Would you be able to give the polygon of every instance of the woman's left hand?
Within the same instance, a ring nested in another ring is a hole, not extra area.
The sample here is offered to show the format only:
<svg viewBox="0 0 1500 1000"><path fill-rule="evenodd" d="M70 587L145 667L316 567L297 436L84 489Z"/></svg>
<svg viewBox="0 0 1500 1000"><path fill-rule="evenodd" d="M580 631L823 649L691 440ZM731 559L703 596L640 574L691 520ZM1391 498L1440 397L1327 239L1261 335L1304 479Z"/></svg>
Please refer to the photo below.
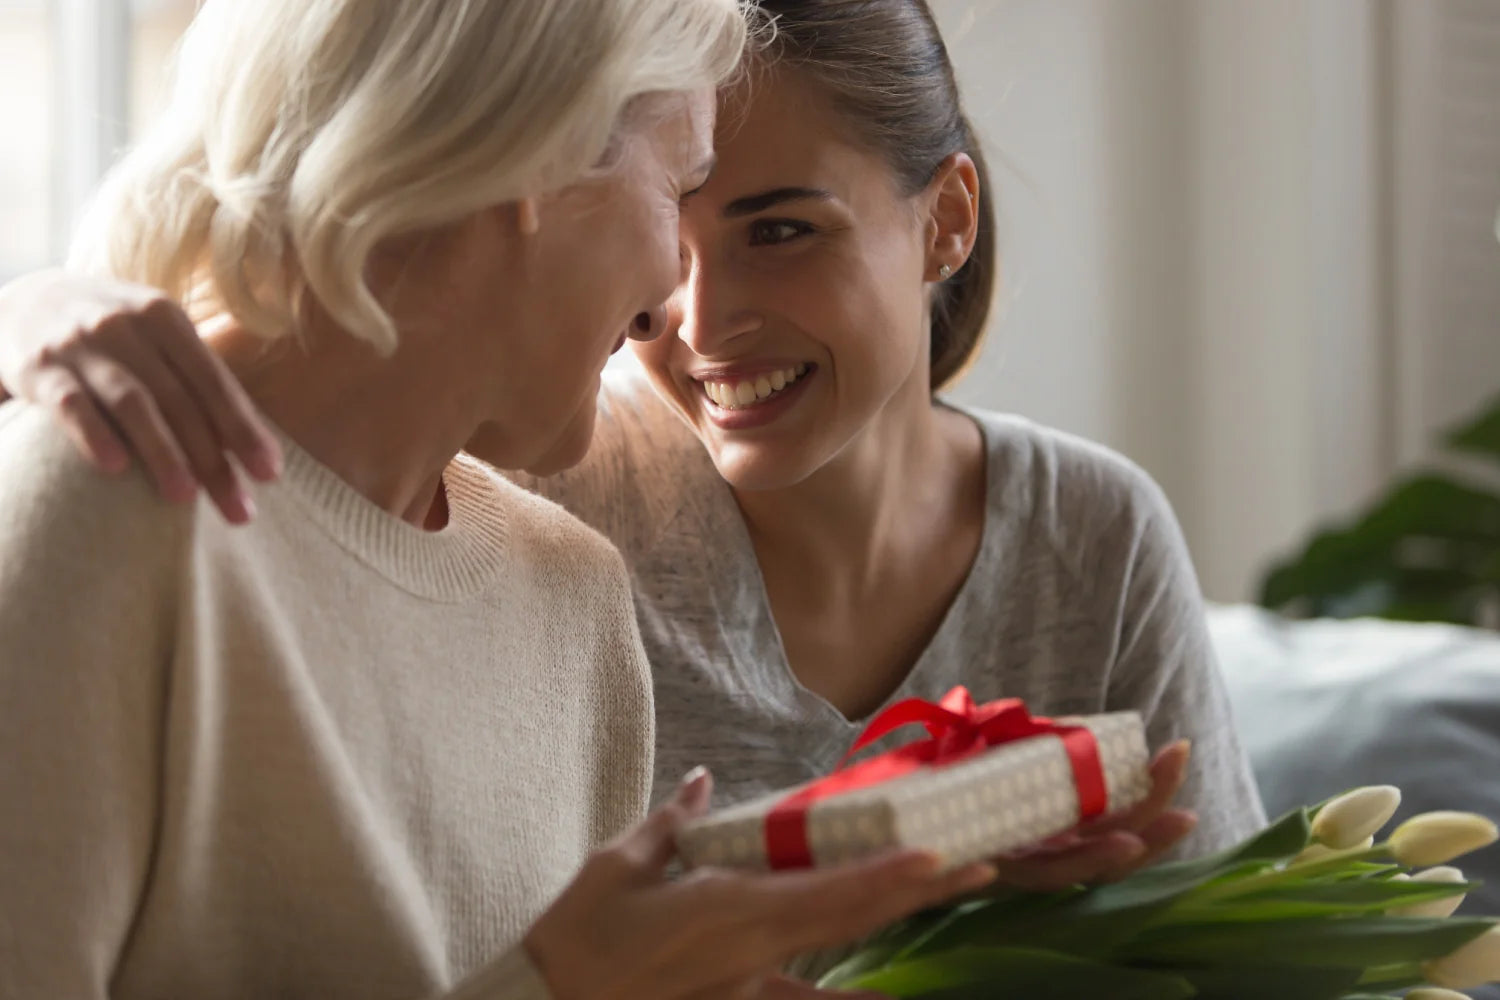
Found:
<svg viewBox="0 0 1500 1000"><path fill-rule="evenodd" d="M1025 854L1009 856L993 861L999 872L995 884L1033 891L1054 891L1073 885L1117 881L1158 860L1193 830L1198 818L1191 811L1171 806L1184 781L1191 748L1187 740L1179 740L1160 751L1150 765L1152 788L1146 799L1129 810L1086 825Z"/></svg>

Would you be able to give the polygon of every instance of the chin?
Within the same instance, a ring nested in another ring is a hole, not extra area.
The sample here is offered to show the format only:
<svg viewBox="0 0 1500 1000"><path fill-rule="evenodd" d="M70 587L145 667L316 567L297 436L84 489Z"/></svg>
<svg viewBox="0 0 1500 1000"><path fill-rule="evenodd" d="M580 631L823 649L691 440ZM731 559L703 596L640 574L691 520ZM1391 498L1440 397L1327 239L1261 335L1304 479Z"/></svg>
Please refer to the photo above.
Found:
<svg viewBox="0 0 1500 1000"><path fill-rule="evenodd" d="M528 474L539 477L551 476L565 471L581 463L587 455L592 443L596 410L591 399L586 413L580 414L563 432L544 453L528 462L524 470Z"/></svg>
<svg viewBox="0 0 1500 1000"><path fill-rule="evenodd" d="M805 481L816 469L798 457L779 456L767 448L732 446L712 455L712 459L719 474L733 489L754 492L770 491L791 488Z"/></svg>

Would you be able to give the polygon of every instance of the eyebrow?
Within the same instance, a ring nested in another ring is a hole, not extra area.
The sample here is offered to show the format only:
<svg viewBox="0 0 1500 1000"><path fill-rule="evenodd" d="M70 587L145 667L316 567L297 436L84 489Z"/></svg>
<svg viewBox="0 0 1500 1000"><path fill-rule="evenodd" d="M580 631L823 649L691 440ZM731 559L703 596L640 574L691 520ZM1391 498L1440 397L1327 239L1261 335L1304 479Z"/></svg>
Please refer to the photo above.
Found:
<svg viewBox="0 0 1500 1000"><path fill-rule="evenodd" d="M727 217L737 217L755 214L773 206L789 201L800 200L830 200L834 197L831 192L820 189L797 187L784 187L736 199L726 206L722 214Z"/></svg>

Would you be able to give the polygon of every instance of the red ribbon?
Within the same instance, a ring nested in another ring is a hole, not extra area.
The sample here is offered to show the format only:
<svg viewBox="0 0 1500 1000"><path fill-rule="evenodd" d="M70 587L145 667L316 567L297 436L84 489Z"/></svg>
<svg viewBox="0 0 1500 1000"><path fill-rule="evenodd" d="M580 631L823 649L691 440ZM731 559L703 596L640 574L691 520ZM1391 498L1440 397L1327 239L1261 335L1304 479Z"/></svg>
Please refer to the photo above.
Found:
<svg viewBox="0 0 1500 1000"><path fill-rule="evenodd" d="M807 811L814 802L890 780L925 767L941 767L967 759L996 746L1041 735L1057 736L1062 740L1072 768L1082 821L1104 814L1109 800L1096 737L1086 727L1060 724L1047 717L1032 717L1021 699L1005 699L976 705L965 687L953 687L937 704L920 699L907 699L885 709L872 720L840 762L833 773L787 796L773 807L766 818L764 831L769 865L772 869L805 868L814 865L807 834ZM919 723L927 729L930 738L910 743L853 766L846 766L855 753L898 728Z"/></svg>

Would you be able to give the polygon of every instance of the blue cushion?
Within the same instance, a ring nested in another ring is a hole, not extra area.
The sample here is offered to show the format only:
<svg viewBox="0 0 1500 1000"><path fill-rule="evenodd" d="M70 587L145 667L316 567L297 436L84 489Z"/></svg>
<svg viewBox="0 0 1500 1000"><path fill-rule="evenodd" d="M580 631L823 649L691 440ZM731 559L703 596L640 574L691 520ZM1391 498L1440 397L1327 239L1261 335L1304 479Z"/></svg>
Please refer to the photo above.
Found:
<svg viewBox="0 0 1500 1000"><path fill-rule="evenodd" d="M1228 686L1238 726L1270 816L1364 784L1394 784L1403 790L1403 804L1397 818L1436 809L1472 810L1500 820L1500 635L1452 626L1407 624L1373 620L1289 622L1255 607L1227 606L1210 608L1210 627ZM1460 913L1500 915L1500 848L1499 844L1456 861L1468 876L1487 883L1466 900ZM1500 1000L1500 988L1490 987L1472 995Z"/></svg>

